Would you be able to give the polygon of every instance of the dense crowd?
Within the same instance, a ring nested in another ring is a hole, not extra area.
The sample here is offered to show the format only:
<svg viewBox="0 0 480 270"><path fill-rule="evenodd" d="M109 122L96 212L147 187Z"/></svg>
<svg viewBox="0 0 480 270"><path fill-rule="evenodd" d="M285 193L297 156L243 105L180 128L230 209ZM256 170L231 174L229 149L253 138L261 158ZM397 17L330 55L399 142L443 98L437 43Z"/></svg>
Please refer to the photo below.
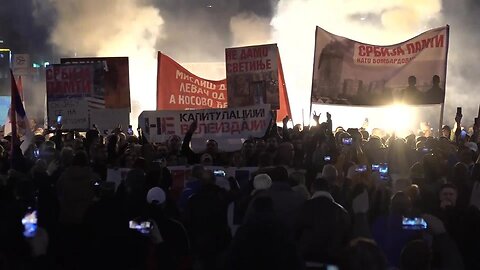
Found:
<svg viewBox="0 0 480 270"><path fill-rule="evenodd" d="M138 136L130 135L118 128L106 135L94 129L85 132L62 132L60 125L53 133L37 134L29 150L22 154L19 141L6 135L0 144L0 269L320 269L466 269L480 269L480 258L476 253L480 248L480 170L478 144L479 126L474 126L472 134L461 131L461 116L457 114L455 131L445 126L437 138L422 133L400 138L392 134L369 133L361 128L332 128L331 115L327 114L327 121L319 124L319 117L315 115L316 126L287 128L288 117L284 119L283 128L272 123L264 138L246 138L240 151L229 153L220 150L215 140L207 141L205 151L194 153L189 145L197 126L194 121L184 138L172 136L164 143L149 143L140 130ZM192 172L181 191L174 190L169 166L188 165ZM209 167L256 167L248 181L241 183L221 170L210 171ZM118 186L107 180L107 170L113 168L130 168L125 178Z"/></svg>

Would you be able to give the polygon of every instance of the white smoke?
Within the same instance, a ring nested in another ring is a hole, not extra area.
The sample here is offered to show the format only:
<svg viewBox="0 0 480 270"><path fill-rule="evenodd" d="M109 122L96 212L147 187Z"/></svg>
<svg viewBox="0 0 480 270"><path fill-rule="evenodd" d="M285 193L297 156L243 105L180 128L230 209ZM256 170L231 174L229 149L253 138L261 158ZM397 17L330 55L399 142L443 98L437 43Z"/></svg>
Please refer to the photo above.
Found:
<svg viewBox="0 0 480 270"><path fill-rule="evenodd" d="M431 23L441 15L441 0L396 0L382 1L370 0L366 1L344 0L326 0L322 1L310 0L299 1L295 0L280 0L277 7L277 11L271 23L274 29L274 39L279 45L289 97L296 96L290 100L293 116L296 123L300 123L301 119L300 113L304 108L308 117L309 102L311 87L314 46L315 27L319 26L332 33L343 36L366 43L383 45L401 42L429 28Z"/></svg>
<svg viewBox="0 0 480 270"><path fill-rule="evenodd" d="M270 19L268 18L261 17L253 13L241 13L231 18L230 23L230 30L232 34L232 46L236 47L269 43L271 39L271 32Z"/></svg>
<svg viewBox="0 0 480 270"><path fill-rule="evenodd" d="M363 42L377 44L392 44L403 41L430 28L443 25L442 0L391 0L387 1L365 0L280 0L276 2L275 13L272 19L239 8L239 4L233 5L226 1L221 1L211 8L190 8L191 1L180 1L171 5L179 8L161 12L152 4L151 0L81 0L34 0L38 10L55 10L57 15L51 31L50 41L63 56L130 56L130 80L132 104L132 123L136 121L139 112L146 109L155 109L156 51L161 50L197 73L207 79L224 79L224 69L222 65L225 47L230 47L270 43L277 43L280 50L294 121L300 124L302 108L308 114L313 62L315 26L319 26L330 32ZM448 86L455 80L455 86L459 87L468 85L468 89L472 89L471 78L458 77L451 81L452 69L456 75L461 69L449 66ZM447 92L447 105L452 99L453 92L451 88ZM454 52L450 49L450 65L456 57ZM447 113L451 108L457 104L446 106ZM458 5L464 6L467 0L462 0ZM458 27L451 37L460 31Z"/></svg>
<svg viewBox="0 0 480 270"><path fill-rule="evenodd" d="M57 14L56 23L51 31L50 41L61 55L72 57L95 56L107 57L112 56L129 56L130 88L132 105L131 122L135 127L138 115L141 111L156 109L156 43L161 38L163 21L158 9L151 5L146 4L141 0L104 0L100 1L94 0L50 0L44 3L53 7Z"/></svg>

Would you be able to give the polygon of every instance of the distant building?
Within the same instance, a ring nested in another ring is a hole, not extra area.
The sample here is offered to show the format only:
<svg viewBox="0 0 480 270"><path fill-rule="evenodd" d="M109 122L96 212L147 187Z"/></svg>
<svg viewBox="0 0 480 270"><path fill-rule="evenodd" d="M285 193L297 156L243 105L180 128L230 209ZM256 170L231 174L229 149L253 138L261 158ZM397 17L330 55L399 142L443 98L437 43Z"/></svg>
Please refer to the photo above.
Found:
<svg viewBox="0 0 480 270"><path fill-rule="evenodd" d="M324 97L337 98L343 89L342 81L341 80L343 64L343 58L344 52L342 46L336 42L332 42L323 49L319 58L319 61L316 72L316 78L314 84L314 96Z"/></svg>
<svg viewBox="0 0 480 270"><path fill-rule="evenodd" d="M343 89L343 95L348 97L355 96L357 95L359 91L362 87L362 83L363 84L361 80L347 79L344 80Z"/></svg>

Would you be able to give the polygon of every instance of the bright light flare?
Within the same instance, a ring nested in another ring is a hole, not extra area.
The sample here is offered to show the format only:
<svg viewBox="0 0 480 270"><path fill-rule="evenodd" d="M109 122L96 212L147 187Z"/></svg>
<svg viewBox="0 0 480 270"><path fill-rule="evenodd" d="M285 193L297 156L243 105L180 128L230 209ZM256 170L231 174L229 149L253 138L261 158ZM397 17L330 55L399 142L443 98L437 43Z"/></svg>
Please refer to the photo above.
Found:
<svg viewBox="0 0 480 270"><path fill-rule="evenodd" d="M391 132L395 132L399 137L404 137L416 131L414 129L417 122L416 114L413 109L403 104L395 104L390 106L381 108L379 113L381 126L387 131Z"/></svg>
<svg viewBox="0 0 480 270"><path fill-rule="evenodd" d="M425 120L418 118L418 108L400 104L396 104L388 106L378 107L363 107L353 106L331 105L324 105L312 104L312 112L315 111L321 113L320 122L326 122L326 112L332 113L333 129L340 126L345 129L352 128L359 128L363 126L368 122L366 130L370 132L375 128L378 128L390 133L395 132L397 136L404 137L412 133L416 133L419 128L418 122ZM312 124L314 121L310 121Z"/></svg>

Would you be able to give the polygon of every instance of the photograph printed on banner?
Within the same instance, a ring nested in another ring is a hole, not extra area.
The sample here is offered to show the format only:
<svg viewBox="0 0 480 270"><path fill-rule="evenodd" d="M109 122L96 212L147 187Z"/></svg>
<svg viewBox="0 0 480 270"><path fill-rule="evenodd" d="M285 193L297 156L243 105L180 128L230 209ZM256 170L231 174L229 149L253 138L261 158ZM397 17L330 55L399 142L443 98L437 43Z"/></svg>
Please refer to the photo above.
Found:
<svg viewBox="0 0 480 270"><path fill-rule="evenodd" d="M380 46L362 43L329 33L317 26L311 102L315 104L372 105L374 106L400 103L413 105L420 104L439 104L444 102L448 39L448 27L437 28L421 34L407 41L398 44L386 46Z"/></svg>

